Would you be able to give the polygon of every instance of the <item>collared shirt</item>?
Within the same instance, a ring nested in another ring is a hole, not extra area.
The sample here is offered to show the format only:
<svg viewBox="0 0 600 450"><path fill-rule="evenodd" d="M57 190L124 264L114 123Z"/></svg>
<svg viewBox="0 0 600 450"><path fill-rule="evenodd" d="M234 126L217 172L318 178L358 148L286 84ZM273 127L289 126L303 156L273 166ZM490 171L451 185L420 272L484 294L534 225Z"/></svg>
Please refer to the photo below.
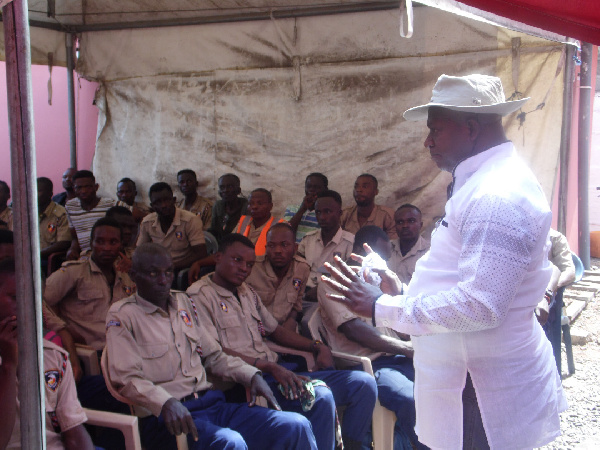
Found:
<svg viewBox="0 0 600 450"><path fill-rule="evenodd" d="M96 207L88 211L81 207L81 203L79 198L74 198L66 202L65 208L67 212L68 219L70 227L75 229L80 249L81 255L91 250L90 241L91 243L91 231L94 224L101 218L105 217L107 210L114 206L124 206L131 210L133 208L122 202L118 202L109 198L100 198L99 202Z"/></svg>
<svg viewBox="0 0 600 450"><path fill-rule="evenodd" d="M132 208L136 208L143 212L143 213L148 214L152 212L153 212L150 206L144 203L140 202L134 201Z"/></svg>
<svg viewBox="0 0 600 450"><path fill-rule="evenodd" d="M342 260L346 260L352 252L354 240L354 235L344 230L340 227L330 242L325 246L323 244L321 230L314 231L306 235L300 243L298 249L298 255L304 258L311 267L310 277L307 283L307 287L314 287L318 285L321 275L328 273L323 263L328 262L332 263L335 255L341 256Z"/></svg>
<svg viewBox="0 0 600 450"><path fill-rule="evenodd" d="M354 355L367 357L373 361L386 353L382 352L377 352L373 350L347 338L338 328L342 325L352 320L357 319L361 320L371 326L371 321L357 315L352 312L343 304L327 297L327 293L335 293L331 287L324 283L320 283L317 288L317 292L319 307L317 312L321 317L325 332L322 336L333 351L338 351ZM399 339L399 337L396 332L389 328L382 327L378 327L379 333Z"/></svg>
<svg viewBox="0 0 600 450"><path fill-rule="evenodd" d="M127 298L112 305L106 319L106 348L110 381L119 393L135 404L145 408L158 417L164 403L171 398L180 399L193 393L212 389L212 384L207 380L206 367L212 374L249 386L251 378L259 371L238 358L226 355L218 344L206 332L204 324L197 315L197 306L185 293L172 292L168 302L168 312L136 295Z"/></svg>
<svg viewBox="0 0 600 450"><path fill-rule="evenodd" d="M518 157L510 141L464 160L455 169L454 193L446 205L446 216L432 236L430 251L418 261L406 295L393 297L384 294L377 302L375 308L375 324L413 335L417 421L416 431L421 442L431 447L460 448L462 444L462 408L461 395L467 371L471 374L489 444L493 448L532 448L546 444L560 434L559 413L567 407L550 344L534 316L534 309L545 290L551 274L551 267L547 258L551 212L541 187L528 167Z"/></svg>
<svg viewBox="0 0 600 450"><path fill-rule="evenodd" d="M569 245L566 237L556 230L550 228L549 237L551 243L551 247L548 255L549 261L553 264L562 272L570 268L574 268L574 265Z"/></svg>
<svg viewBox="0 0 600 450"><path fill-rule="evenodd" d="M374 225L384 230L392 241L398 237L396 233L394 217L394 210L388 207L376 204L367 221L361 226L358 219L358 206L356 205L343 210L341 218L341 227L345 230L355 235L357 231L364 226L369 225Z"/></svg>
<svg viewBox="0 0 600 450"><path fill-rule="evenodd" d="M274 332L278 325L277 321L263 305L257 294L245 283L238 287L237 292L239 299L230 291L212 282L212 273L191 285L186 292L196 303L201 323L205 324L208 332L223 348L228 348L253 358L265 359L272 362L276 362L278 358L277 354L268 348L264 338Z"/></svg>
<svg viewBox="0 0 600 450"><path fill-rule="evenodd" d="M280 324L284 322L289 316L292 309L299 312L302 311L302 299L310 272L310 267L303 258L295 255L287 272L281 280L279 280L270 263L264 256L258 257L250 275L245 282L254 288L264 305Z"/></svg>
<svg viewBox="0 0 600 450"><path fill-rule="evenodd" d="M61 433L87 422L87 417L78 399L76 387L68 354L64 349L44 339L43 344L43 355L45 398L46 449L51 450L61 450L65 448L61 438ZM21 449L20 416L20 405L18 401L14 428L7 449Z"/></svg>
<svg viewBox="0 0 600 450"><path fill-rule="evenodd" d="M188 211L177 208L171 225L165 234L162 230L160 221L157 213L152 213L146 216L142 221L140 227L140 231L137 242L137 246L147 242L154 242L168 249L175 264L185 259L193 253L192 247L198 245L205 243L202 221L199 217Z"/></svg>
<svg viewBox="0 0 600 450"><path fill-rule="evenodd" d="M4 222L8 225L8 229L12 231L13 229L13 216L12 207L11 209L8 205L1 213L0 211L0 221Z"/></svg>
<svg viewBox="0 0 600 450"><path fill-rule="evenodd" d="M231 214L226 214L225 208L225 204L223 200L218 200L214 205L212 211L212 216L211 225L209 231L219 240L224 236L232 232L238 223L241 216L247 214L248 200L244 197L238 197L238 201L240 202L240 208Z"/></svg>
<svg viewBox="0 0 600 450"><path fill-rule="evenodd" d="M69 229L69 225L65 208L52 201L50 203L44 211L40 213L39 219L40 251L58 242L72 240L72 236Z"/></svg>
<svg viewBox="0 0 600 450"><path fill-rule="evenodd" d="M55 195L52 197L52 201L64 207L66 203L67 199L67 192L65 191Z"/></svg>
<svg viewBox="0 0 600 450"><path fill-rule="evenodd" d="M188 211L200 217L203 223L203 228L205 231L208 230L211 224L212 216L212 211L213 205L212 201L207 198L198 195ZM185 201L185 197L177 202L176 206L181 209L184 209Z"/></svg>
<svg viewBox="0 0 600 450"><path fill-rule="evenodd" d="M86 260L70 261L65 263L47 279L43 298L49 306L58 308L58 315L67 323L69 328L80 334L84 339L86 344L100 351L105 345L105 325L106 316L111 304L134 293L135 285L128 275L120 272L116 272L114 285L110 287L102 271L91 258Z"/></svg>
<svg viewBox="0 0 600 450"><path fill-rule="evenodd" d="M404 255L402 255L399 238L391 242L392 246L392 253L388 263L388 267L399 276L399 280L408 285L412 277L417 261L429 250L430 242L421 236L419 236L418 240L412 248Z"/></svg>
<svg viewBox="0 0 600 450"><path fill-rule="evenodd" d="M320 229L316 216L314 208L312 211L308 210L303 214L300 222L298 225L296 233L296 242L299 244L303 237L310 232ZM282 218L286 221L289 222L299 210L301 205L288 205Z"/></svg>

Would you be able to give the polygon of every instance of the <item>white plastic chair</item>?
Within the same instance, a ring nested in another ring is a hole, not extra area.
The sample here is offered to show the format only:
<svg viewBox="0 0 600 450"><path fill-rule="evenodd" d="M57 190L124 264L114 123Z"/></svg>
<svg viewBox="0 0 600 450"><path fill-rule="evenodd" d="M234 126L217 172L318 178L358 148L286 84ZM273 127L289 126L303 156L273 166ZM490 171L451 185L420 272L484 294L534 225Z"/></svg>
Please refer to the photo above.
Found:
<svg viewBox="0 0 600 450"><path fill-rule="evenodd" d="M387 409L380 404L379 400L377 400L373 411L372 422L372 429L374 450L388 450L393 449L394 443L394 428L396 420L395 413ZM333 357L337 360L343 360L360 364L362 365L364 371L374 377L371 360L368 358L337 351L332 351ZM310 332L313 339L323 341L322 336L324 329L322 321L320 305L309 321L308 326Z"/></svg>
<svg viewBox="0 0 600 450"><path fill-rule="evenodd" d="M102 371L108 390L115 399L130 406L132 412L132 416L128 416L120 414L114 414L117 416L135 419L135 429L137 436L137 442L140 442L139 431L137 425L138 417L136 416L145 417L151 413L146 409L138 405L133 404L131 401L119 394L111 382L108 370L108 358L106 349L102 352L101 363ZM187 434L181 434L176 436L176 441L178 450L188 450ZM131 447L132 450L136 450L141 449L141 444L140 447ZM126 450L130 450L129 445Z"/></svg>

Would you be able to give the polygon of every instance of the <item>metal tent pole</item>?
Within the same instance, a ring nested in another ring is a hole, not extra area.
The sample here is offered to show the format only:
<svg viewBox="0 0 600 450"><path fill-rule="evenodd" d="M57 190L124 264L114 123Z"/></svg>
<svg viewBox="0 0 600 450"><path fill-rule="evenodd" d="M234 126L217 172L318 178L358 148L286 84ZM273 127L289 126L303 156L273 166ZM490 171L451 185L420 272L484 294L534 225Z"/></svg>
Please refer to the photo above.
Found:
<svg viewBox="0 0 600 450"><path fill-rule="evenodd" d="M77 153L76 130L75 107L74 84L74 60L73 37L72 33L67 33L66 36L67 75L68 93L68 103L70 147L70 168L77 168Z"/></svg>
<svg viewBox="0 0 600 450"><path fill-rule="evenodd" d="M588 193L589 185L589 159L591 132L591 119L592 111L591 107L592 97L592 83L593 45L589 43L582 43L581 59L582 61L580 75L580 93L578 139L578 226L579 256L586 270L590 268L590 238L589 215Z"/></svg>
<svg viewBox="0 0 600 450"><path fill-rule="evenodd" d="M566 222L568 191L568 176L569 160L572 128L573 100L573 88L575 64L573 59L576 55L577 49L574 45L567 44L564 77L563 106L563 114L561 130L561 136L559 160L559 168L558 207L557 230L564 235L566 235Z"/></svg>
<svg viewBox="0 0 600 450"><path fill-rule="evenodd" d="M45 449L44 400L42 369L41 308L41 288L36 177L31 70L30 38L27 5L26 0L15 0L2 8L5 44L7 81L7 92L10 140L15 255L16 259L19 362L18 367L21 438L22 449Z"/></svg>

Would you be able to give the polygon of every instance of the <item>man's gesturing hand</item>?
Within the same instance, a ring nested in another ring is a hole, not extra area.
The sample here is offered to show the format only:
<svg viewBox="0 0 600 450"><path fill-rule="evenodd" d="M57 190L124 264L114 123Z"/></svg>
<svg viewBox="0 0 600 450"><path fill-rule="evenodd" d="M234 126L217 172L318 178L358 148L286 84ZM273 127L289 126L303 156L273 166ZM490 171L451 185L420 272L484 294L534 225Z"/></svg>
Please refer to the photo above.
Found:
<svg viewBox="0 0 600 450"><path fill-rule="evenodd" d="M192 417L187 408L184 407L181 402L174 398L170 398L162 407L161 414L163 417L165 425L170 433L174 435L179 435L183 433L187 434L191 433L193 437L194 441L198 441L198 432Z"/></svg>
<svg viewBox="0 0 600 450"><path fill-rule="evenodd" d="M280 406L275 398L273 393L269 386L260 374L259 372L252 377L250 389L251 400L248 407L253 407L256 403L256 396L262 396L266 398L268 403L277 411L282 411Z"/></svg>
<svg viewBox="0 0 600 450"><path fill-rule="evenodd" d="M361 280L357 274L340 258L336 255L335 260L337 268L328 262L324 264L330 270L331 277L322 276L322 280L339 293L337 294L327 294L328 297L344 304L352 311L357 314L364 317L371 317L373 305L377 298L383 294L379 288L371 285Z"/></svg>

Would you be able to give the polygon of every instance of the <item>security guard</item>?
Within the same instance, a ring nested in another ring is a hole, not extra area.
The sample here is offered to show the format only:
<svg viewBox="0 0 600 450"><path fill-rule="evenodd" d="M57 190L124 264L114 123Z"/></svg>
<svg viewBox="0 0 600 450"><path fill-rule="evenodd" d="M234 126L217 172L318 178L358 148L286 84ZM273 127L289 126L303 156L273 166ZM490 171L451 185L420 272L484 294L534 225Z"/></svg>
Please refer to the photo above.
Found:
<svg viewBox="0 0 600 450"><path fill-rule="evenodd" d="M275 317L280 325L293 331L297 329L297 318L302 309L302 299L310 272L310 267L303 258L295 255L297 247L294 237L294 231L288 223L279 223L272 226L267 234L266 253L264 257L258 257L247 282L258 294L267 310Z"/></svg>
<svg viewBox="0 0 600 450"><path fill-rule="evenodd" d="M282 412L259 371L238 358L226 355L218 344L206 333L198 316L196 306L184 293L170 293L174 270L171 257L164 248L156 244L143 244L135 250L131 274L138 287L138 293L113 305L107 317L107 344L106 349L108 378L119 393L146 410L141 421L141 438L146 449L175 449L174 434L187 433L190 449L220 448L237 449L255 448L260 449L316 449L316 443L308 421L298 414ZM226 403L222 391L214 390L207 378L205 366L212 374L239 382L250 387L252 403ZM253 406L257 395L264 395L276 410Z"/></svg>
<svg viewBox="0 0 600 450"><path fill-rule="evenodd" d="M311 410L303 409L298 399L306 393L303 381L308 380L308 372L295 373L298 364L278 363L280 356L268 348L266 341L267 336L276 343L300 350L314 352L318 368L329 368L334 365L330 349L319 341L312 341L280 326L275 318L263 306L259 297L253 289L245 283L255 261L253 244L246 238L238 234L230 234L222 239L219 250L215 256L216 262L215 272L204 277L189 288L187 292L196 303L201 322L229 355L238 356L267 374L267 382L276 390L276 396L285 410L301 412L311 421L319 449L327 450L334 448L334 401L339 406L346 406L342 428L342 436L345 448L358 449L370 426L372 413L376 399L376 387L374 378L364 372L350 371L322 370L310 373L312 377L322 380L330 387L331 391L323 387L315 387L316 401Z"/></svg>
<svg viewBox="0 0 600 450"><path fill-rule="evenodd" d="M51 200L53 192L53 182L48 178L40 176L37 180L39 223L40 247L41 256L43 263L53 253L65 251L69 248L72 238L68 222L67 214L65 208L59 205Z"/></svg>

